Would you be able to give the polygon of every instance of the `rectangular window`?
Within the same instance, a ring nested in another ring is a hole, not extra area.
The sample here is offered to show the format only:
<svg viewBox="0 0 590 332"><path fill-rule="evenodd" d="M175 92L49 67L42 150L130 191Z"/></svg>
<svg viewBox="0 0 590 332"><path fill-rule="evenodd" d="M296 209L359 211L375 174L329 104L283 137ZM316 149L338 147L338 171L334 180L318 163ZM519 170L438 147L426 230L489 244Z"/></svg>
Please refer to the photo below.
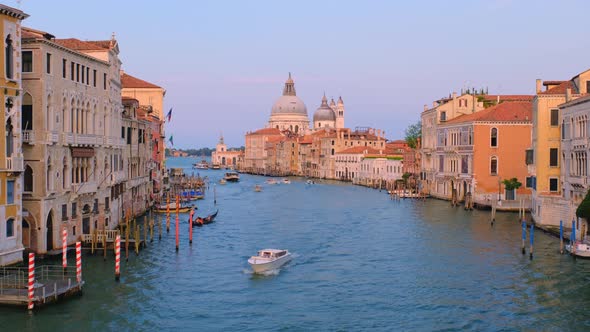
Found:
<svg viewBox="0 0 590 332"><path fill-rule="evenodd" d="M121 127L121 138L125 139L125 127Z"/></svg>
<svg viewBox="0 0 590 332"><path fill-rule="evenodd" d="M532 149L528 149L526 150L525 151L525 161L526 165L532 165L534 161L533 162L534 150Z"/></svg>
<svg viewBox="0 0 590 332"><path fill-rule="evenodd" d="M550 148L550 167L557 167L558 165L558 149L556 148Z"/></svg>
<svg viewBox="0 0 590 332"><path fill-rule="evenodd" d="M444 156L439 156L439 172L443 172L444 170Z"/></svg>
<svg viewBox="0 0 590 332"><path fill-rule="evenodd" d="M510 189L512 190L505 190L505 200L515 200L515 189Z"/></svg>
<svg viewBox="0 0 590 332"><path fill-rule="evenodd" d="M80 64L76 64L76 82L79 82L80 80Z"/></svg>
<svg viewBox="0 0 590 332"><path fill-rule="evenodd" d="M75 64L76 63L72 62L70 64L70 78L73 82L75 79Z"/></svg>
<svg viewBox="0 0 590 332"><path fill-rule="evenodd" d="M32 51L22 51L22 72L33 72L33 58Z"/></svg>
<svg viewBox="0 0 590 332"><path fill-rule="evenodd" d="M93 86L96 87L96 82L97 82L96 78L97 74L97 70L93 70Z"/></svg>
<svg viewBox="0 0 590 332"><path fill-rule="evenodd" d="M86 84L89 85L90 85L90 80L89 67L86 67Z"/></svg>
<svg viewBox="0 0 590 332"><path fill-rule="evenodd" d="M549 178L549 188L550 192L557 192L558 190L558 178Z"/></svg>
<svg viewBox="0 0 590 332"><path fill-rule="evenodd" d="M51 53L47 53L46 56L46 72L47 74L51 74L51 69L52 65L51 60L52 62L52 55Z"/></svg>
<svg viewBox="0 0 590 332"><path fill-rule="evenodd" d="M81 67L81 83L85 83L85 67L83 64Z"/></svg>
<svg viewBox="0 0 590 332"><path fill-rule="evenodd" d="M461 173L463 174L467 174L468 172L468 157L469 156L465 155L461 157Z"/></svg>
<svg viewBox="0 0 590 332"><path fill-rule="evenodd" d="M73 202L71 206L71 212L72 218L75 218L77 215L77 203L75 202Z"/></svg>
<svg viewBox="0 0 590 332"><path fill-rule="evenodd" d="M63 204L61 209L62 215L62 221L68 220L67 219L67 204Z"/></svg>
<svg viewBox="0 0 590 332"><path fill-rule="evenodd" d="M103 73L103 89L106 90L107 88L107 74L105 73Z"/></svg>
<svg viewBox="0 0 590 332"><path fill-rule="evenodd" d="M65 78L66 78L66 73L67 61L66 59L62 59L62 77Z"/></svg>
<svg viewBox="0 0 590 332"><path fill-rule="evenodd" d="M32 123L33 117L33 109L32 105L22 105L21 110L21 129L24 130L32 130L33 128L33 121Z"/></svg>
<svg viewBox="0 0 590 332"><path fill-rule="evenodd" d="M94 200L93 213L95 213L95 214L99 212L98 209L98 199L96 199Z"/></svg>
<svg viewBox="0 0 590 332"><path fill-rule="evenodd" d="M110 200L109 202L109 197L105 197L105 204L104 202L105 206L105 211L109 211L109 206Z"/></svg>
<svg viewBox="0 0 590 332"><path fill-rule="evenodd" d="M133 128L129 127L127 129L127 144L132 144L132 129Z"/></svg>
<svg viewBox="0 0 590 332"><path fill-rule="evenodd" d="M558 126L559 120L559 110L557 109L551 109L550 120L550 121L551 126Z"/></svg>
<svg viewBox="0 0 590 332"><path fill-rule="evenodd" d="M7 198L7 204L14 204L15 192L14 194L15 182L14 180L7 180L7 187L6 185L7 194L6 192Z"/></svg>
<svg viewBox="0 0 590 332"><path fill-rule="evenodd" d="M6 237L9 238L14 236L15 235L14 230L14 219L11 218L6 221Z"/></svg>

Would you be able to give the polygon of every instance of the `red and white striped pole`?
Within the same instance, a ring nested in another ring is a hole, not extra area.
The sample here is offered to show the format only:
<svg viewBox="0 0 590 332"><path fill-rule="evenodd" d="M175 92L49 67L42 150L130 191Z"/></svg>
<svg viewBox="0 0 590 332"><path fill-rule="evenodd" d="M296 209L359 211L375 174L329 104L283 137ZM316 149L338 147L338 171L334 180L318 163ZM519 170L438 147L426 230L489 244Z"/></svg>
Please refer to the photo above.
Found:
<svg viewBox="0 0 590 332"><path fill-rule="evenodd" d="M195 210L191 209L189 219L189 244L192 244L193 236L193 217L194 211Z"/></svg>
<svg viewBox="0 0 590 332"><path fill-rule="evenodd" d="M82 281L82 269L81 250L81 242L76 242L76 274L77 282L80 284Z"/></svg>
<svg viewBox="0 0 590 332"><path fill-rule="evenodd" d="M121 240L120 235L116 235L115 248L115 280L118 281L119 281L120 277L120 242Z"/></svg>
<svg viewBox="0 0 590 332"><path fill-rule="evenodd" d="M28 282L28 310L32 310L34 306L34 294L35 272L35 254L33 253L29 253L29 261Z"/></svg>
<svg viewBox="0 0 590 332"><path fill-rule="evenodd" d="M67 267L67 227L64 226L62 233L62 264L64 271Z"/></svg>

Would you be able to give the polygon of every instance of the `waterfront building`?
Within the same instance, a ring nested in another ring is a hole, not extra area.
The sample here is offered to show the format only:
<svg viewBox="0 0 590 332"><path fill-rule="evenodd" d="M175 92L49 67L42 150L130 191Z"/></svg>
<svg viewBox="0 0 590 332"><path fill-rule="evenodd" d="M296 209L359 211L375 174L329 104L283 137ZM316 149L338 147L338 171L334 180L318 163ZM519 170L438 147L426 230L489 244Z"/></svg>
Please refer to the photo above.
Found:
<svg viewBox="0 0 590 332"><path fill-rule="evenodd" d="M526 187L527 167L521 156L530 145L532 126L532 101L502 102L475 113L463 115L439 124L437 131L437 143L433 156L438 166L434 173L435 186L431 193L435 197L451 199L454 191L458 202L464 200L467 194L471 193L475 204L482 206L491 206L493 201L500 201L499 208L508 209L518 209L520 199L530 202L530 189ZM518 190L506 190L503 180L517 179L522 185Z"/></svg>
<svg viewBox="0 0 590 332"><path fill-rule="evenodd" d="M371 147L356 146L337 152L335 156L335 167L336 179L343 181L350 181L356 183L360 181L360 175L361 163L366 154L378 154L380 151Z"/></svg>
<svg viewBox="0 0 590 332"><path fill-rule="evenodd" d="M266 128L247 133L245 137L246 138L243 171L258 174L265 174L267 167L270 167L270 163L267 161L268 151L266 145L269 138L282 136L280 129L274 128Z"/></svg>
<svg viewBox="0 0 590 332"><path fill-rule="evenodd" d="M403 172L403 157L398 154L385 154L382 150L378 150L376 154L373 148L373 152L368 150L364 154L361 161L359 169L359 177L352 183L377 188L389 188L393 189L397 180L402 180Z"/></svg>
<svg viewBox="0 0 590 332"><path fill-rule="evenodd" d="M152 200L153 196L151 176L149 165L152 157L151 144L148 131L150 127L149 121L144 117L147 111L141 108L138 100L133 98L123 97L122 100L123 107L122 118L121 137L125 140L126 146L123 150L123 167L126 174L126 180L123 192L122 215L134 218L141 215L146 212L153 202Z"/></svg>
<svg viewBox="0 0 590 332"><path fill-rule="evenodd" d="M1 64L0 69L1 99L4 106L1 118L3 124L0 128L0 145L2 153L0 153L0 194L0 266L19 262L23 260L24 241L29 241L29 227L23 227L22 218L22 198L23 184L21 175L23 171L23 158L21 144L22 113L21 74L21 64L23 60L21 50L21 21L29 16L17 9L0 4L0 35L2 36L4 52L0 54Z"/></svg>
<svg viewBox="0 0 590 332"><path fill-rule="evenodd" d="M223 136L221 136L217 145L215 151L212 152L211 161L212 163L221 165L222 167L226 167L235 168L239 157L243 152L239 150L228 150L227 146L224 142Z"/></svg>
<svg viewBox="0 0 590 332"><path fill-rule="evenodd" d="M568 206L568 210L563 216L561 220L566 221L574 220L576 209L584 198L589 189L589 182L588 172L589 166L588 157L590 154L590 135L588 123L590 116L590 96L585 96L574 100L570 100L559 106L561 131L561 154L562 158L561 177L563 180L563 198L569 202Z"/></svg>
<svg viewBox="0 0 590 332"><path fill-rule="evenodd" d="M121 119L121 107L118 47L116 39L97 41L84 41L73 38L59 40L49 33L23 27L22 43L23 47L23 92L22 116L24 167L23 224L29 234L25 245L37 253L44 254L61 247L61 230L67 227L69 244L79 240L82 234L89 234L96 229L112 229L118 224L120 217L121 194L124 188L123 154L124 142L120 135Z"/></svg>
<svg viewBox="0 0 590 332"><path fill-rule="evenodd" d="M151 160L148 165L152 182L152 186L156 200L160 198L165 187L168 182L168 175L165 164L165 141L166 139L164 127L165 120L164 109L164 98L166 93L165 89L155 84L133 76L121 70L121 96L131 98L138 100L140 108L145 111L145 117L151 122L150 129L150 134L153 151Z"/></svg>
<svg viewBox="0 0 590 332"><path fill-rule="evenodd" d="M566 81L536 81L536 94L533 100L533 123L532 144L526 155L532 189L532 195L531 214L536 223L545 226L559 226L559 221L571 217L571 201L565 198L564 184L561 178L562 172L561 168L567 156L570 160L572 155L565 156L561 148L562 141L560 125L559 105L572 101L589 92L590 86L590 69ZM572 130L571 120L576 120L569 115L570 122L568 128ZM567 147L570 152L571 147Z"/></svg>

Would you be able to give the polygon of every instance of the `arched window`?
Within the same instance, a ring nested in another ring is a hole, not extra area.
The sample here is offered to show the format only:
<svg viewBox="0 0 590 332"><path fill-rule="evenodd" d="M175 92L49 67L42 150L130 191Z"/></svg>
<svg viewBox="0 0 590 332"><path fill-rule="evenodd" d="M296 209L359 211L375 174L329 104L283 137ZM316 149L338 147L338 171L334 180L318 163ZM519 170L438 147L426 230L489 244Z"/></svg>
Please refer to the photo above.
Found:
<svg viewBox="0 0 590 332"><path fill-rule="evenodd" d="M33 171L29 164L25 166L24 175L24 191L27 192L32 192L33 190Z"/></svg>
<svg viewBox="0 0 590 332"><path fill-rule="evenodd" d="M492 128L491 130L490 143L491 147L497 147L498 143L498 132L497 128Z"/></svg>
<svg viewBox="0 0 590 332"><path fill-rule="evenodd" d="M13 48L11 35L10 34L6 37L5 42L5 70L6 76L8 79L12 79L14 75L13 64Z"/></svg>
<svg viewBox="0 0 590 332"><path fill-rule="evenodd" d="M295 127L295 133L298 133L299 127L297 124Z"/></svg>
<svg viewBox="0 0 590 332"><path fill-rule="evenodd" d="M491 175L497 175L498 173L498 160L496 156L492 156L490 162L490 171Z"/></svg>
<svg viewBox="0 0 590 332"><path fill-rule="evenodd" d="M15 235L14 228L14 219L11 218L6 221L6 237L12 237Z"/></svg>

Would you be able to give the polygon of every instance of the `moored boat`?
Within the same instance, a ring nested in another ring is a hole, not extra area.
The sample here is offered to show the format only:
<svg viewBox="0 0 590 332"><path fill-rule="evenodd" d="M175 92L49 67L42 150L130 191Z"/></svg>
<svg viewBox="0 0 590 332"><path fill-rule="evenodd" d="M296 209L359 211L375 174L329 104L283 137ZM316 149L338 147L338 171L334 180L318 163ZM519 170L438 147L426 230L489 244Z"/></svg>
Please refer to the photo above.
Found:
<svg viewBox="0 0 590 332"><path fill-rule="evenodd" d="M584 242L576 241L573 245L569 244L565 245L565 247L566 251L575 256L583 258L590 258L590 245Z"/></svg>
<svg viewBox="0 0 590 332"><path fill-rule="evenodd" d="M308 179L310 180L305 181L307 182L305 183L309 185L310 184L315 184L315 181Z"/></svg>
<svg viewBox="0 0 590 332"><path fill-rule="evenodd" d="M238 182L239 180L239 176L237 172L230 171L232 172L226 172L224 179L229 182Z"/></svg>
<svg viewBox="0 0 590 332"><path fill-rule="evenodd" d="M265 183L273 185L279 183L274 179L269 179L265 181L267 182Z"/></svg>
<svg viewBox="0 0 590 332"><path fill-rule="evenodd" d="M208 169L209 167L208 163L204 160L201 161L201 162L193 164L193 167L196 169Z"/></svg>
<svg viewBox="0 0 590 332"><path fill-rule="evenodd" d="M218 170L222 168L221 167L219 164L215 163L213 163L211 168L214 170Z"/></svg>
<svg viewBox="0 0 590 332"><path fill-rule="evenodd" d="M168 210L172 215L172 213L176 213L176 202L170 202L167 208L166 203L158 205L154 207L154 211L157 213L166 213ZM197 207L196 206L183 204L181 203L178 209L179 214L180 213L186 213L190 211L191 209L195 209L196 211Z"/></svg>
<svg viewBox="0 0 590 332"><path fill-rule="evenodd" d="M254 273L261 273L267 271L275 270L279 268L290 261L292 257L288 250L278 249L263 249L258 252L257 256L252 256L248 261Z"/></svg>

